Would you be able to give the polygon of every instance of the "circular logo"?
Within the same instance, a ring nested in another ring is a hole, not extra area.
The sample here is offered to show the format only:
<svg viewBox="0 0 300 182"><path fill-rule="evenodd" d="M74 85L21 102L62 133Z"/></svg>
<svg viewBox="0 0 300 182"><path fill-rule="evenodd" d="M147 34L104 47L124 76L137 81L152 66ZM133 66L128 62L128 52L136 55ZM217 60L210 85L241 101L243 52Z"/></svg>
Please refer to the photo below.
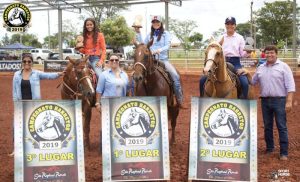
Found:
<svg viewBox="0 0 300 182"><path fill-rule="evenodd" d="M237 139L243 132L245 128L245 119L243 114L239 108L235 105L231 103L227 102L220 102L212 105L206 110L204 114L203 121L204 128L206 132L210 137L231 138Z"/></svg>
<svg viewBox="0 0 300 182"><path fill-rule="evenodd" d="M24 31L24 28L30 23L31 17L31 13L29 9L24 4L18 3L14 3L5 8L3 15L3 19L6 25L9 27L13 28L15 29L10 29L13 31ZM14 28L15 27L20 28L18 29Z"/></svg>
<svg viewBox="0 0 300 182"><path fill-rule="evenodd" d="M46 104L41 106L34 110L30 116L28 127L29 131L34 139L37 141L47 141L58 140L62 141L66 139L69 134L71 130L71 122L69 114L61 107L57 105L53 104Z"/></svg>
<svg viewBox="0 0 300 182"><path fill-rule="evenodd" d="M139 101L131 101L124 104L118 109L114 118L114 121L115 127L117 131L123 138L134 137L149 137L153 132L155 128L157 123L155 114L150 106L143 102Z"/></svg>

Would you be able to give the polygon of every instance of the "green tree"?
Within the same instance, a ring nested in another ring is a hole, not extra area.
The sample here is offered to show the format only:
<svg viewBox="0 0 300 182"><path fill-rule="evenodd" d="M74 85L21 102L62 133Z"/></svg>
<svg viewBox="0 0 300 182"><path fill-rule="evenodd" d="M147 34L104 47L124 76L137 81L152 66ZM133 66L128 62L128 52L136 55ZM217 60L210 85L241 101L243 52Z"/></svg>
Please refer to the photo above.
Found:
<svg viewBox="0 0 300 182"><path fill-rule="evenodd" d="M250 37L251 35L251 30L250 32L251 26L252 25L248 22L246 23L237 24L236 31L244 37Z"/></svg>
<svg viewBox="0 0 300 182"><path fill-rule="evenodd" d="M288 44L290 45L292 41L292 30L293 16L292 12L293 8L293 2L289 1L276 1L272 3L269 3L265 2L265 6L256 12L255 12L258 31L262 36L264 43L270 44L276 44L281 40L287 40ZM297 20L298 24L299 20Z"/></svg>
<svg viewBox="0 0 300 182"><path fill-rule="evenodd" d="M4 38L3 36L1 43L2 41L3 46L9 45L10 43L10 39L7 34L6 32Z"/></svg>
<svg viewBox="0 0 300 182"><path fill-rule="evenodd" d="M20 42L20 36L22 36L22 44L27 45L25 46L30 46L38 48L41 48L42 46L42 45L38 40L37 36L33 34L29 34L25 33L23 34L13 34L10 41L12 43Z"/></svg>
<svg viewBox="0 0 300 182"><path fill-rule="evenodd" d="M115 49L117 49L124 46L129 45L134 36L134 31L133 33L132 29L127 26L125 18L120 16L121 17L119 17L112 19L106 19L102 24L100 27L100 28L103 33L105 37L106 44L110 45L111 46Z"/></svg>
<svg viewBox="0 0 300 182"><path fill-rule="evenodd" d="M195 33L189 37L190 42L191 42L193 47L196 48L200 48L202 45L203 35L200 33L197 32Z"/></svg>
<svg viewBox="0 0 300 182"><path fill-rule="evenodd" d="M114 18L117 17L119 12L123 10L127 10L128 8L128 6L124 5L127 1L126 0L122 1L112 2L101 2L102 6L99 6L99 1L91 0L83 0L88 3L89 3L90 7L88 7L84 8L89 16L95 18L98 22L102 22L106 19L110 18ZM85 19L84 17L81 18ZM111 5L114 4L116 5Z"/></svg>
<svg viewBox="0 0 300 182"><path fill-rule="evenodd" d="M44 39L44 43L43 45L49 49L56 49L58 45L58 36L52 35L48 36L47 35ZM50 47L49 44L49 38L50 40Z"/></svg>
<svg viewBox="0 0 300 182"><path fill-rule="evenodd" d="M191 49L192 45L192 43L190 39L191 33L192 33L194 29L198 27L195 21L191 20L179 21L181 20L170 19L170 23L169 25L170 31L174 33L174 34L179 40L185 51L187 51Z"/></svg>

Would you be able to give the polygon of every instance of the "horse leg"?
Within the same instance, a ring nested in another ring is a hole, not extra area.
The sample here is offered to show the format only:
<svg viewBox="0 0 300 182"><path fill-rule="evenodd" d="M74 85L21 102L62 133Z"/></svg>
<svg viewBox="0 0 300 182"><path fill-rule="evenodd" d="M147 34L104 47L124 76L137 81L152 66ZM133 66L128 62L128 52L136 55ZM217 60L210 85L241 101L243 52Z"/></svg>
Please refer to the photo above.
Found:
<svg viewBox="0 0 300 182"><path fill-rule="evenodd" d="M171 126L172 128L171 141L170 140L171 145L176 143L175 134L176 123L179 112L179 107L177 106L173 106L175 107L170 107L168 108L169 112L169 115L171 119Z"/></svg>
<svg viewBox="0 0 300 182"><path fill-rule="evenodd" d="M89 151L90 149L90 142L89 138L90 128L91 112L91 108L90 107L87 103L83 103L83 114L82 112L83 118L83 122L84 138L84 142L85 146Z"/></svg>

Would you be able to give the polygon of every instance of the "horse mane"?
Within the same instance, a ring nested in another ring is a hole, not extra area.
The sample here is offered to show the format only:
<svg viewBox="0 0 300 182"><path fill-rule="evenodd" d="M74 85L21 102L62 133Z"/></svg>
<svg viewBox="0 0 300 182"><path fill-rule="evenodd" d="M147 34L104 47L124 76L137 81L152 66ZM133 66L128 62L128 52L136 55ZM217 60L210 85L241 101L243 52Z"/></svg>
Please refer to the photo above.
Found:
<svg viewBox="0 0 300 182"><path fill-rule="evenodd" d="M209 43L208 46L208 47L214 45L219 46L217 47L222 47L220 43L216 41L213 41Z"/></svg>

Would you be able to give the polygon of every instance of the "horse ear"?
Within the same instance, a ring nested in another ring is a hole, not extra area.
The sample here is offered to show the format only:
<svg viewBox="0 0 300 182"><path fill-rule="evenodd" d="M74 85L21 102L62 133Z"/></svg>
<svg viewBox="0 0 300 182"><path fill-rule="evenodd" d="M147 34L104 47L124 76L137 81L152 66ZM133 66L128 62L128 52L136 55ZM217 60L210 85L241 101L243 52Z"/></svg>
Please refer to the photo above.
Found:
<svg viewBox="0 0 300 182"><path fill-rule="evenodd" d="M148 42L147 47L149 50L150 48L153 44L154 40L153 38Z"/></svg>
<svg viewBox="0 0 300 182"><path fill-rule="evenodd" d="M84 62L87 62L89 59L89 55L88 55L84 57Z"/></svg>
<svg viewBox="0 0 300 182"><path fill-rule="evenodd" d="M69 62L73 64L73 65L77 62L75 60L68 56L68 58Z"/></svg>

